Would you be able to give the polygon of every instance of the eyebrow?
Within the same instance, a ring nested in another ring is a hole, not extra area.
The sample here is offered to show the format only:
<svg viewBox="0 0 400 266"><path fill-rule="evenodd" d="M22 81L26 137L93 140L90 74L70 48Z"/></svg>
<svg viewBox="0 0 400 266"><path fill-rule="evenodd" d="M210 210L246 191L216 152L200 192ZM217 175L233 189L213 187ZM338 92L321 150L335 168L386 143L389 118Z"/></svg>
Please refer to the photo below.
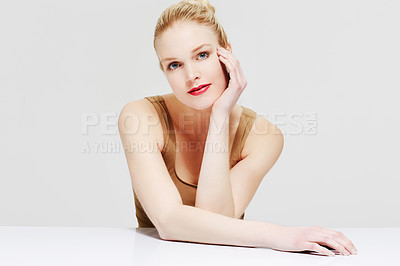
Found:
<svg viewBox="0 0 400 266"><path fill-rule="evenodd" d="M198 47L192 50L192 53L194 53L205 46L212 46L211 44L205 43L198 46ZM172 60L176 60L178 58L168 57L170 58L165 58L161 60L163 62Z"/></svg>

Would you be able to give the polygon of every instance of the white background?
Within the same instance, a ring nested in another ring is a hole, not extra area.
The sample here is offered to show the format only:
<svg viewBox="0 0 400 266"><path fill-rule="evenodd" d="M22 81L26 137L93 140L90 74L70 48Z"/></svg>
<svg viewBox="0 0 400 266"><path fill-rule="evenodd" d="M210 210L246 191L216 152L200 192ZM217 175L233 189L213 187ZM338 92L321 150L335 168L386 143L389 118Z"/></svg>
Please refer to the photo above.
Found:
<svg viewBox="0 0 400 266"><path fill-rule="evenodd" d="M318 225L328 227L400 227L399 164L400 136L398 97L400 65L400 2L387 0L241 1L216 0L211 2L231 41L234 55L239 59L248 84L238 103L251 109L278 125L284 133L285 145L281 157L264 179L246 212L245 219L265 221L285 225ZM161 12L174 2L157 0L151 1L96 1L92 0L56 1L0 1L0 149L0 225L67 226L112 226L137 227L130 177L117 129L117 116L126 103L148 96L171 93L171 89L161 71L152 45L154 28ZM316 132L308 134L304 123L309 113L316 114ZM86 114L93 123L84 134ZM83 149L87 143L89 151ZM96 151L95 144L101 144Z"/></svg>

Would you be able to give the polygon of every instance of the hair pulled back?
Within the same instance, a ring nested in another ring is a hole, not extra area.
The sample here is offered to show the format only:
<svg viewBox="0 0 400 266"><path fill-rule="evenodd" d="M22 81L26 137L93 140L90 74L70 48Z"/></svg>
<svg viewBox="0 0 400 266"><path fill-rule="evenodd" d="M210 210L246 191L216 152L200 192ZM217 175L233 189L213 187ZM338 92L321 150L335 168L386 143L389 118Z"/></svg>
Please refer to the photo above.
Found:
<svg viewBox="0 0 400 266"><path fill-rule="evenodd" d="M209 26L214 32L216 34L219 45L226 48L228 43L226 34L222 26L216 18L215 15L215 8L206 0L184 0L168 7L161 15L158 20L155 28L153 45L156 50L156 42L159 36L166 30L172 27L174 23L182 21L185 22L196 22L203 25ZM163 70L162 62L159 62L161 70Z"/></svg>

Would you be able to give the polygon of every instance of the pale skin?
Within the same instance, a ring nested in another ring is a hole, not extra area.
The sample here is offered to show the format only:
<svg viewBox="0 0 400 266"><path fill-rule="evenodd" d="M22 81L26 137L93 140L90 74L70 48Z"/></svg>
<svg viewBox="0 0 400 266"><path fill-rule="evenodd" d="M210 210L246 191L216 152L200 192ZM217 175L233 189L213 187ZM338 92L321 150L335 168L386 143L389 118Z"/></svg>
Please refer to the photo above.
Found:
<svg viewBox="0 0 400 266"><path fill-rule="evenodd" d="M242 108L236 104L247 83L238 60L233 55L231 45L220 47L215 33L206 26L195 23L178 22L171 28L162 33L156 43L156 52L163 66L165 75L174 93L163 96L174 125L177 144L187 141L204 143L201 150L180 152L176 154L176 173L187 182L197 184L196 206L190 208L182 204L179 194L168 176L160 154L164 144L161 124L151 130L149 134L129 136L123 132L128 125L123 117L130 113L147 114L157 119L157 115L148 100L141 100L124 107L119 118L119 129L123 143L147 141L158 145L158 151L138 154L125 152L132 179L132 183L149 217L155 225L163 239L222 244L266 247L284 251L299 251L308 250L334 257L334 253L323 246L328 246L344 255L357 254L354 244L342 233L317 226L307 227L289 227L254 221L246 221L238 219L249 204L263 178L279 157L283 147L283 138L280 130L265 119L257 119L250 132L241 154L242 160L229 170L229 149L224 150L206 149L217 142L223 147L232 147L233 139L237 129ZM187 91L202 84L211 84L207 92L199 96L191 96ZM184 127L181 122L182 114L188 122ZM145 170L143 165L153 165L151 170ZM159 183L158 188L154 187L154 182ZM150 126L142 123L141 127ZM203 45L200 49L193 50Z"/></svg>

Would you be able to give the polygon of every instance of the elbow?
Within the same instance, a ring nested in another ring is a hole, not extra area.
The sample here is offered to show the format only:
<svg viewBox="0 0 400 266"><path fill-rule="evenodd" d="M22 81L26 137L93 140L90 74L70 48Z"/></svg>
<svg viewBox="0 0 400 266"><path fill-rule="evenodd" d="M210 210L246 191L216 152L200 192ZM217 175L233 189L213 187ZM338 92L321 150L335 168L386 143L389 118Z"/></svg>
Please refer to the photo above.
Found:
<svg viewBox="0 0 400 266"><path fill-rule="evenodd" d="M179 216L179 214L177 213L182 205L178 205L166 212L159 218L158 223L157 230L161 239L164 240L173 240L171 233L173 230L173 226L176 226L176 219L173 218Z"/></svg>
<svg viewBox="0 0 400 266"><path fill-rule="evenodd" d="M170 236L168 232L168 226L166 222L167 221L163 221L159 223L159 226L157 226L157 230L159 235L162 240L171 240Z"/></svg>
<svg viewBox="0 0 400 266"><path fill-rule="evenodd" d="M167 223L167 219L165 218L162 219L160 219L160 220L157 227L156 225L157 230L159 235L162 240L170 240L170 237L168 231L168 227L169 227Z"/></svg>
<svg viewBox="0 0 400 266"><path fill-rule="evenodd" d="M164 231L160 230L158 230L159 235L162 240L172 240Z"/></svg>

